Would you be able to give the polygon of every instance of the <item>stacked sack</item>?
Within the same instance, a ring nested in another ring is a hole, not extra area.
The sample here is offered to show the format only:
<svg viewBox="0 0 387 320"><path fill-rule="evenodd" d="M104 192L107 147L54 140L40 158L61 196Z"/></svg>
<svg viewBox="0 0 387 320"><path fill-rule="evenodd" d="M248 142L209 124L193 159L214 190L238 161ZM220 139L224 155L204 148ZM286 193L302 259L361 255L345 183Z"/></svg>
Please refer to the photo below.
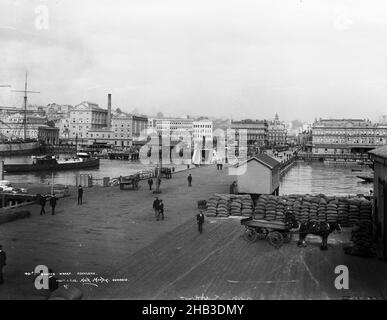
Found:
<svg viewBox="0 0 387 320"><path fill-rule="evenodd" d="M350 226L349 219L349 204L347 199L341 199L339 200L338 209L338 221L341 225L343 227L348 227Z"/></svg>
<svg viewBox="0 0 387 320"><path fill-rule="evenodd" d="M352 255L366 257L370 257L374 256L374 253L372 241L372 206L371 202L365 200L361 200L357 202L359 210L358 222L354 225L352 233L352 239L353 245L349 247L345 248L345 252Z"/></svg>
<svg viewBox="0 0 387 320"><path fill-rule="evenodd" d="M286 204L286 200L280 199L278 202L276 209L276 216L275 220L281 222L285 222L285 216Z"/></svg>
<svg viewBox="0 0 387 320"><path fill-rule="evenodd" d="M327 201L325 198L321 198L319 203L318 210L318 218L317 222L322 223L326 222L327 220Z"/></svg>
<svg viewBox="0 0 387 320"><path fill-rule="evenodd" d="M329 223L337 223L339 220L338 206L339 202L338 200L333 200L328 203L327 206L326 216L328 224Z"/></svg>
<svg viewBox="0 0 387 320"><path fill-rule="evenodd" d="M242 213L242 200L241 198L236 196L232 196L231 198L230 205L230 215L235 216L240 216Z"/></svg>
<svg viewBox="0 0 387 320"><path fill-rule="evenodd" d="M219 198L217 207L216 214L219 217L228 217L229 215L229 208L230 196L222 195L218 195Z"/></svg>
<svg viewBox="0 0 387 320"><path fill-rule="evenodd" d="M309 221L316 223L319 219L319 204L320 200L318 198L312 197L306 197L307 203L307 204L310 203L309 210Z"/></svg>
<svg viewBox="0 0 387 320"><path fill-rule="evenodd" d="M208 217L215 217L217 212L217 206L219 198L218 196L214 195L215 196L211 196L207 202L207 206L206 215Z"/></svg>
<svg viewBox="0 0 387 320"><path fill-rule="evenodd" d="M265 220L270 221L275 221L276 219L276 210L278 201L278 197L270 196L269 195L267 202L265 213Z"/></svg>
<svg viewBox="0 0 387 320"><path fill-rule="evenodd" d="M255 205L254 218L257 219L263 219L265 218L266 204L267 206L268 197L265 195L261 195L257 201Z"/></svg>
<svg viewBox="0 0 387 320"><path fill-rule="evenodd" d="M349 202L349 211L348 216L349 224L350 226L354 226L359 221L360 215L360 207L359 209L360 202L356 199L350 199Z"/></svg>
<svg viewBox="0 0 387 320"><path fill-rule="evenodd" d="M253 216L254 210L254 205L252 199L250 195L243 195L245 196L241 196L242 202L242 210L241 212L243 216L249 216L249 217Z"/></svg>
<svg viewBox="0 0 387 320"><path fill-rule="evenodd" d="M302 205L301 207L302 202L303 201L298 198L297 197L294 201L293 208L293 212L297 221L300 221L301 219L301 211Z"/></svg>
<svg viewBox="0 0 387 320"><path fill-rule="evenodd" d="M302 223L308 222L309 218L309 212L311 204L310 202L306 201L302 201L300 215L299 222Z"/></svg>

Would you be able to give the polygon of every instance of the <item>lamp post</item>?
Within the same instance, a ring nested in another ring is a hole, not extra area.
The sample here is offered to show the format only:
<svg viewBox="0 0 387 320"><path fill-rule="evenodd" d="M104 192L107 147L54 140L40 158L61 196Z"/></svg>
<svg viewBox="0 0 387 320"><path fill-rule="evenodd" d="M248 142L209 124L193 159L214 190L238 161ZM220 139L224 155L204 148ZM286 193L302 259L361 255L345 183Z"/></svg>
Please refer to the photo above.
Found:
<svg viewBox="0 0 387 320"><path fill-rule="evenodd" d="M160 186L160 181L162 166L162 138L161 134L158 135L159 153L159 158L157 170L156 185L156 189L154 192L155 194L159 194L161 193Z"/></svg>

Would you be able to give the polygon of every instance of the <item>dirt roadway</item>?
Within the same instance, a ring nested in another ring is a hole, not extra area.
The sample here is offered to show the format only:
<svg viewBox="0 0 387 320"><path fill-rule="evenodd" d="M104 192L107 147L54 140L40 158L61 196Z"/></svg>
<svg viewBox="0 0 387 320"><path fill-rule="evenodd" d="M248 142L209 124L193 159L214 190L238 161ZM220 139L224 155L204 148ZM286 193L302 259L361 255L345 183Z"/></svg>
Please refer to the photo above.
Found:
<svg viewBox="0 0 387 320"><path fill-rule="evenodd" d="M225 220L213 219L206 222L204 235L199 235L189 222L161 237L155 242L122 261L114 274L116 278L129 280L127 282L104 284L90 292L89 298L105 299L255 299L342 299L347 297L358 298L387 299L387 265L375 259L366 259L345 255L341 246L348 241L349 233L332 235L329 244L329 251L319 251L319 239L311 237L309 247L301 249L297 247L295 241L276 250L265 241L249 243L243 239L243 228L238 220L232 219ZM335 275L334 270L336 265L348 265L350 290L339 291L334 286Z"/></svg>
<svg viewBox="0 0 387 320"><path fill-rule="evenodd" d="M56 273L63 272L86 272L105 273L138 250L151 243L162 235L189 220L195 229L195 216L197 212L197 201L208 198L211 193L228 193L233 177L228 175L226 170L219 172L212 166L189 170L193 176L193 188L187 188L187 171L175 173L173 180L163 180L161 185L162 193L159 197L164 200L165 206L166 220L158 223L154 217L152 206L154 195L148 189L146 181L141 182L140 191L121 190L117 187L108 188L94 187L85 191L83 207L76 205L76 195L58 201L57 215L51 216L46 206L47 216L39 216L39 206L28 207L32 210L32 218L0 225L0 241L8 255L8 265L4 270L6 283L0 287L0 299L42 299L41 295L36 293L31 281L24 273L33 271L35 266L42 264L51 267Z"/></svg>

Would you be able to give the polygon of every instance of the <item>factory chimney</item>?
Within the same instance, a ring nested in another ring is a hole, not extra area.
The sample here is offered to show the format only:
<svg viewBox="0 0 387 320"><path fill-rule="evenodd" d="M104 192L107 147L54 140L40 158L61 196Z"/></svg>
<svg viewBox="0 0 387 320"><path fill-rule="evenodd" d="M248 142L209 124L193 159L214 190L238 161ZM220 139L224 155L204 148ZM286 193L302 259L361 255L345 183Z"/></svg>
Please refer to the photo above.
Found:
<svg viewBox="0 0 387 320"><path fill-rule="evenodd" d="M111 127L111 96L113 95L109 94L108 95L108 108L107 123L107 127L110 131Z"/></svg>

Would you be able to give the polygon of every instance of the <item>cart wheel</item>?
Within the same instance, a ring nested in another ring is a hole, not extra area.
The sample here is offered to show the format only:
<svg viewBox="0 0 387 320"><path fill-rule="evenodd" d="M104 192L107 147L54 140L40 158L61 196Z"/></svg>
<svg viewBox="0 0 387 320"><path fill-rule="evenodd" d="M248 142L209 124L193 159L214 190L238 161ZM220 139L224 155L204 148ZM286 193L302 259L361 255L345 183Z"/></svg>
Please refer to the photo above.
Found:
<svg viewBox="0 0 387 320"><path fill-rule="evenodd" d="M244 239L249 242L255 242L257 240L258 236L257 231L256 233L255 229L251 228L247 228L244 234Z"/></svg>
<svg viewBox="0 0 387 320"><path fill-rule="evenodd" d="M292 235L289 231L288 233L284 233L283 235L284 241L284 243L290 243L292 239Z"/></svg>
<svg viewBox="0 0 387 320"><path fill-rule="evenodd" d="M257 234L258 239L260 240L264 240L266 239L268 234L268 230L265 228L260 228L256 231L258 231Z"/></svg>
<svg viewBox="0 0 387 320"><path fill-rule="evenodd" d="M284 238L280 232L276 231L273 231L268 234L267 239L270 244L271 245L278 249L279 248L283 245L284 241Z"/></svg>

